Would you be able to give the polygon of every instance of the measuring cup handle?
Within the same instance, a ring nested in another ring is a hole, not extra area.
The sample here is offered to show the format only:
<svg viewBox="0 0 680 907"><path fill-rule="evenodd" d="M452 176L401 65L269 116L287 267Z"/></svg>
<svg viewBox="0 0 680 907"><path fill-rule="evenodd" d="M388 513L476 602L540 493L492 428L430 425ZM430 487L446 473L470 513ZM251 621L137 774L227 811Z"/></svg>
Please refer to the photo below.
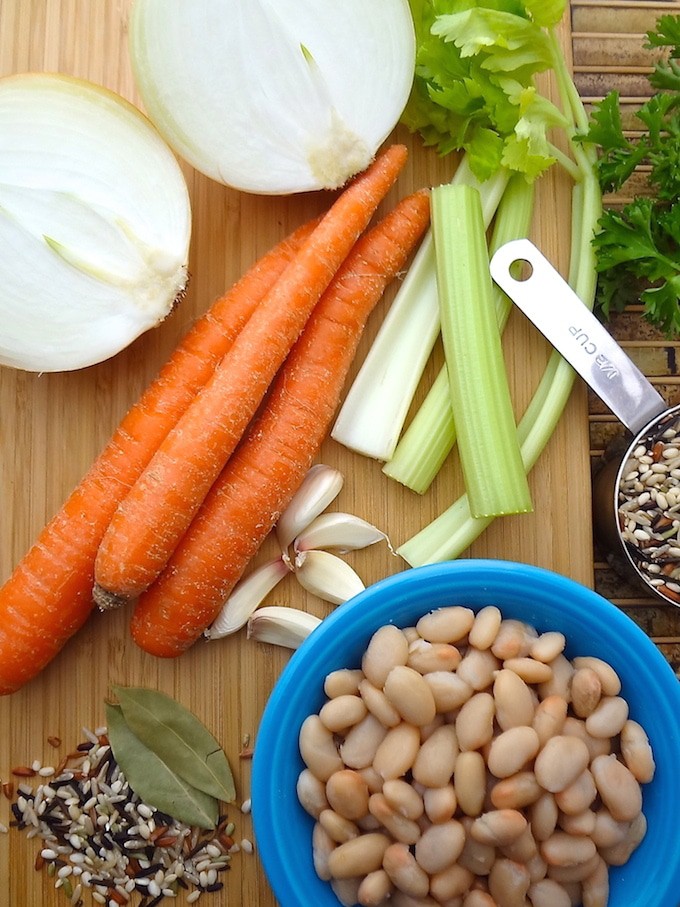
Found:
<svg viewBox="0 0 680 907"><path fill-rule="evenodd" d="M598 320L586 307L569 285L533 243L525 238L506 243L495 252L490 263L491 276L498 285L524 313L621 421L635 434L667 408L666 402ZM531 270L526 277L514 277L519 263L527 263Z"/></svg>

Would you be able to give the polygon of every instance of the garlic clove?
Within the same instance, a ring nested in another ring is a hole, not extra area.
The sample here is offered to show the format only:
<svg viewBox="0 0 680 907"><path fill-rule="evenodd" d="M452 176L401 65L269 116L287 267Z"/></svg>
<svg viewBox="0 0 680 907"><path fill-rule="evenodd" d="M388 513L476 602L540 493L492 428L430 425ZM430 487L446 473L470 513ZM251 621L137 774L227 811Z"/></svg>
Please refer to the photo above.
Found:
<svg viewBox="0 0 680 907"><path fill-rule="evenodd" d="M295 564L295 574L300 584L309 592L326 601L336 604L344 602L365 589L364 583L352 567L343 560L327 551L319 550L311 550L300 553Z"/></svg>
<svg viewBox="0 0 680 907"><path fill-rule="evenodd" d="M269 643L293 649L297 649L300 645L321 622L321 619L301 610L288 607L276 606L267 606L257 610L248 620L247 629L247 638Z"/></svg>
<svg viewBox="0 0 680 907"><path fill-rule="evenodd" d="M279 519L276 528L276 536L282 551L286 555L289 547L299 533L309 525L339 494L344 482L342 474L335 468L322 464L315 464L307 473L300 487Z"/></svg>
<svg viewBox="0 0 680 907"><path fill-rule="evenodd" d="M213 624L203 634L210 640L218 639L236 632L243 627L268 594L289 571L289 567L281 557L258 567L236 585Z"/></svg>
<svg viewBox="0 0 680 907"><path fill-rule="evenodd" d="M296 553L313 549L333 549L343 552L365 548L384 540L392 552L392 546L386 534L362 518L343 512L335 512L320 515L297 536L294 543Z"/></svg>

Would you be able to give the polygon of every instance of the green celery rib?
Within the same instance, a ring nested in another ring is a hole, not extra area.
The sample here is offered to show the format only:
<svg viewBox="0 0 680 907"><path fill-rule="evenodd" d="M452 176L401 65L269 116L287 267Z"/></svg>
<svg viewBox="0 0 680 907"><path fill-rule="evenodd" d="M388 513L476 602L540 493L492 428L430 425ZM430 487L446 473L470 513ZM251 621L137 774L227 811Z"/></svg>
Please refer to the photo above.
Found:
<svg viewBox="0 0 680 907"><path fill-rule="evenodd" d="M450 400L448 374L444 365L433 383L425 399L398 443L393 456L383 467L383 473L419 494L426 492L455 444L456 434ZM527 181L523 175L515 174L510 179L497 211L490 246L491 254L507 242L528 236L532 218L534 198L534 184ZM512 308L511 300L495 285L493 291L497 321L501 332L504 328Z"/></svg>
<svg viewBox="0 0 680 907"><path fill-rule="evenodd" d="M442 337L449 380L452 410L457 431L461 464L472 515L478 517L527 512L532 509L531 495L521 454L496 315L480 195L476 189L465 185L446 185L432 189L432 218Z"/></svg>
<svg viewBox="0 0 680 907"><path fill-rule="evenodd" d="M405 419L440 329L432 234L429 230L416 254L358 373L347 394L331 432L332 439L352 450L381 461L389 460L394 453ZM471 172L466 156L462 157L452 182L474 185L482 196L486 225L491 222L509 179L509 171L501 170L484 183L480 183Z"/></svg>

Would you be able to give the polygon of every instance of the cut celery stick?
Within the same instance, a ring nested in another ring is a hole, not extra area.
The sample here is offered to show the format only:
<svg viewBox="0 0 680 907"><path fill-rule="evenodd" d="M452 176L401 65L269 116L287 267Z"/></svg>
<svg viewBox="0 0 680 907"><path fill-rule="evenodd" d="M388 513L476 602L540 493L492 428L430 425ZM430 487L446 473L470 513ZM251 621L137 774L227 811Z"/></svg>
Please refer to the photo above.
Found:
<svg viewBox="0 0 680 907"><path fill-rule="evenodd" d="M434 188L431 195L431 219L434 241L442 336L462 470L472 516L481 517L528 512L532 509L531 495L522 459L499 331L479 192L470 186L448 185Z"/></svg>
<svg viewBox="0 0 680 907"><path fill-rule="evenodd" d="M449 392L448 376L445 365L440 371L425 399L398 443L393 456L382 469L385 474L419 494L425 494L455 443L456 434ZM491 253L510 240L523 238L529 235L534 201L534 184L527 181L523 175L515 174L511 178L503 195L496 215L490 247ZM511 301L495 284L493 290L496 315L499 329L503 331L512 307Z"/></svg>
<svg viewBox="0 0 680 907"><path fill-rule="evenodd" d="M362 454L382 461L389 460L394 452L413 398L440 330L432 231L428 231L353 383L340 410L331 433L334 440ZM510 172L502 170L482 184L471 173L465 155L457 168L452 184L470 184L478 189L482 198L485 224L490 224L507 184Z"/></svg>

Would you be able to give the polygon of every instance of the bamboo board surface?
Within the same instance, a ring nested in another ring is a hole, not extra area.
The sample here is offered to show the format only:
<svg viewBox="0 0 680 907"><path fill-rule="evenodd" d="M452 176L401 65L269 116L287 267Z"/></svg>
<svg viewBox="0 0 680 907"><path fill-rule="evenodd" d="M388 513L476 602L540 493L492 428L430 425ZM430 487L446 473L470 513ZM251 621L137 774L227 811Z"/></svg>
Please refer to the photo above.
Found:
<svg viewBox="0 0 680 907"><path fill-rule="evenodd" d="M48 518L57 510L107 440L115 426L194 319L262 253L295 226L328 206L331 197L321 193L291 198L265 198L241 194L218 185L185 167L194 214L189 296L163 325L105 364L73 373L36 375L0 368L0 491L3 515L0 536L0 581L4 581ZM229 811L237 825L236 838L251 836L248 816L241 816L237 804L250 796L248 760L239 757L244 741L256 742L258 722L271 688L290 654L285 651L247 641L243 633L217 643L200 643L177 661L160 661L138 651L127 635L128 612L96 614L38 678L18 693L0 700L0 779L8 780L12 767L37 759L53 765L82 738L81 727L102 725L104 701L113 683L162 689L192 709L221 740L235 772L238 803ZM587 395L578 383L560 425L530 478L535 504L534 514L496 521L467 554L518 560L549 568L589 585L593 583ZM127 55L125 27L131 0L0 0L0 75L29 70L62 71L101 83L138 103ZM354 455L328 441L318 459L341 468L346 484L333 509L349 510L381 526L398 545L441 512L461 492L462 484L454 456L429 493L421 498L385 480L379 464ZM37 844L13 831L0 837L0 902L8 907L65 903L45 874L33 870ZM516 312L505 335L508 367L518 414L525 409L550 353L544 342ZM564 273L568 253L569 185L557 172L540 182L534 238ZM275 902L262 872L257 852L235 857L222 894L212 896L211 904L272 906ZM425 151L401 129L394 136L411 147L410 163L387 203L415 188L449 181L453 164ZM378 546L349 558L367 584L406 567L383 546ZM280 589L275 599L323 616L329 608L306 596L291 578ZM360 362L392 293L373 316L358 356ZM566 54L571 52L569 21L564 21L561 33ZM9 804L0 797L0 822L9 823ZM63 741L56 749L47 742L51 735Z"/></svg>

